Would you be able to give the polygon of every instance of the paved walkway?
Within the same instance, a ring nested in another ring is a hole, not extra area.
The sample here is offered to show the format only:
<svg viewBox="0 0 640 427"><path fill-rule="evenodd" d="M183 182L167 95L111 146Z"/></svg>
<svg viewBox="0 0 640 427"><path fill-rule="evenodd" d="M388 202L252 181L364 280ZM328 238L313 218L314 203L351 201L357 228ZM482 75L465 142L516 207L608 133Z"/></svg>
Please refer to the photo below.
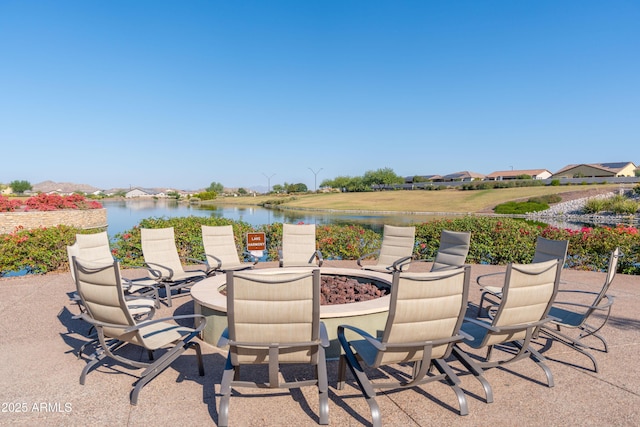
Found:
<svg viewBox="0 0 640 427"><path fill-rule="evenodd" d="M206 375L199 378L192 351L188 352L142 390L137 407L129 404L129 393L139 371L115 363L103 365L88 375L86 385L79 385L78 377L86 361L76 358L75 351L86 340L87 324L71 318L78 311L66 298L74 288L68 273L42 276L0 279L0 425L146 425L169 426L189 424L215 425L218 418L218 393L225 352L203 343ZM456 362L451 365L459 371L469 403L469 416L458 416L456 397L449 387L440 383L427 384L419 388L384 394L378 397L384 424L391 426L459 425L465 426L494 425L597 425L640 426L640 368L638 364L640 349L640 277L619 275L613 283L611 292L616 298L612 317L603 332L610 344L610 353L596 353L601 372L594 373L587 358L564 346L539 339L535 344L549 360L557 386L546 388L543 372L528 359L509 366L509 370L493 369L485 375L494 388L495 403L485 404L481 385ZM312 388L290 391L243 391L231 398L230 423L236 426L312 426L317 425L317 395ZM370 425L369 409L351 378L343 391L335 388L337 362L329 362L330 396L330 424L336 426ZM563 280L586 282L585 289L597 290L604 280L604 274L565 270ZM193 312L193 304L188 294L175 299L173 309L162 308L158 316ZM473 265L472 276L496 270L501 267ZM479 302L478 286L472 285L470 302ZM301 368L285 371L285 376L309 374ZM329 265L355 267L355 262L328 262ZM261 262L260 267L275 265Z"/></svg>

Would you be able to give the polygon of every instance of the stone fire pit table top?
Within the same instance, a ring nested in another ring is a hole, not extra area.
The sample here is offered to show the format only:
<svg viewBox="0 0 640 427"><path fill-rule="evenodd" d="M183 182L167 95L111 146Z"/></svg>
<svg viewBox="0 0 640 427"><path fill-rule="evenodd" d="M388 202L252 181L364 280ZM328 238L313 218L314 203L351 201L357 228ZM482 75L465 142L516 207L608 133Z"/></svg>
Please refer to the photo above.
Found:
<svg viewBox="0 0 640 427"><path fill-rule="evenodd" d="M343 304L327 305L320 305L320 315L321 319L337 318L363 315L389 311L390 295L388 294L381 297L366 301ZM205 279L193 285L191 289L191 295L197 304L218 311L227 313L227 297L220 292L220 288L226 284L226 274L218 274L218 275ZM349 268L320 267L321 275L346 276L374 280L391 286L392 274ZM278 273L308 271L308 268L266 268L251 271L263 274L274 274Z"/></svg>

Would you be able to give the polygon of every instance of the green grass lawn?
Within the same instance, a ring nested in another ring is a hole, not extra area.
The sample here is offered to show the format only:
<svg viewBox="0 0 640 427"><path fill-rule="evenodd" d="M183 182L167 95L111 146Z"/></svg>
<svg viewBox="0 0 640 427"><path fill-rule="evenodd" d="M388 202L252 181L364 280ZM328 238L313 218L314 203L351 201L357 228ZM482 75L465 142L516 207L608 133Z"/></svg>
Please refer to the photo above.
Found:
<svg viewBox="0 0 640 427"><path fill-rule="evenodd" d="M414 212L461 212L466 213L489 212L498 204L510 201L519 201L526 200L531 197L555 194L571 193L571 198L581 197L576 192L584 193L584 197L594 192L607 191L617 191L621 186L617 184L602 185L526 187L516 188L465 191L453 189L435 191L415 190L384 191L380 192L346 193L306 194L291 196L282 196L274 195L250 197L221 197L209 203L218 204L247 205L257 205L263 202L280 198L292 199L280 206L294 209L347 210Z"/></svg>

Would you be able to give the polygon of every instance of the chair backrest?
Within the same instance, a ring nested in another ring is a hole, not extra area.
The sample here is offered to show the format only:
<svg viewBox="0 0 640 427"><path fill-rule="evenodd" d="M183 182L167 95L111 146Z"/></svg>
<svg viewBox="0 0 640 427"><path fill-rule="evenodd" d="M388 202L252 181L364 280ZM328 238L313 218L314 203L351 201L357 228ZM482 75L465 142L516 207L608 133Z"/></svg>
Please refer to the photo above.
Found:
<svg viewBox="0 0 640 427"><path fill-rule="evenodd" d="M168 278L182 274L184 274L184 270L180 260L175 241L174 230L172 226L168 228L151 229L141 228L141 244L144 260L151 268L160 272L164 278ZM155 276L150 274L151 278Z"/></svg>
<svg viewBox="0 0 640 427"><path fill-rule="evenodd" d="M423 354L424 342L452 337L458 333L466 311L470 277L470 267L466 266L453 270L422 273L394 272L389 312L381 343L391 346L395 344L416 343L415 347L390 350L378 353L375 365L422 360ZM433 346L431 358L435 359L448 357L452 343Z"/></svg>
<svg viewBox="0 0 640 427"><path fill-rule="evenodd" d="M442 230L438 252L437 253L430 271L438 271L456 268L464 265L469 251L471 234L470 232L457 232L446 230Z"/></svg>
<svg viewBox="0 0 640 427"><path fill-rule="evenodd" d="M415 227L411 226L393 226L384 224L383 236L380 250L377 265L382 266L390 266L399 259L411 256L413 252L415 243Z"/></svg>
<svg viewBox="0 0 640 427"><path fill-rule="evenodd" d="M312 258L316 250L316 228L315 224L287 224L283 224L282 241L282 257L281 264L283 267L292 266L300 266L313 265Z"/></svg>
<svg viewBox="0 0 640 427"><path fill-rule="evenodd" d="M507 267L503 289L503 295L499 306L492 323L496 327L514 326L537 322L545 318L557 293L559 284L562 265L562 259L554 259L549 261L527 264L516 264L510 263ZM484 345L491 345L508 341L525 339L526 331L515 332L495 333L490 331L486 334Z"/></svg>
<svg viewBox="0 0 640 427"><path fill-rule="evenodd" d="M547 261L555 259L562 259L562 265L564 265L566 259L569 241L567 240L551 240L538 236L536 242L535 253L532 262L535 263Z"/></svg>
<svg viewBox="0 0 640 427"><path fill-rule="evenodd" d="M72 262L72 257L74 256L88 262L106 264L114 262L110 247L109 239L106 232L101 232L92 234L76 234L76 240L74 244L67 247L67 251L72 278L75 282L75 273Z"/></svg>
<svg viewBox="0 0 640 427"><path fill-rule="evenodd" d="M82 260L74 256L72 260L76 279L77 290L89 316L97 321L115 325L132 326L135 322L127 307L121 281L118 262L112 260L108 263L99 263ZM106 337L117 338L131 342L139 341L136 333L125 333L123 328L105 327L101 329Z"/></svg>
<svg viewBox="0 0 640 427"><path fill-rule="evenodd" d="M590 316L594 312L596 308L601 302L609 290L610 286L616 275L617 267L620 256L621 256L619 248L616 248L610 255L607 273L606 276L605 281L602 288L595 298L594 301L585 313L585 317Z"/></svg>
<svg viewBox="0 0 640 427"><path fill-rule="evenodd" d="M219 268L230 267L239 265L240 261L235 242L233 228L231 225L217 226L212 226L202 225L202 238L206 259L210 266L214 267L219 265Z"/></svg>
<svg viewBox="0 0 640 427"><path fill-rule="evenodd" d="M308 343L319 340L320 308L320 269L313 269L306 272L281 270L274 272L253 271L249 272L227 271L227 312L229 339L232 341L265 345L279 343L280 348L278 360L282 363L309 363L316 364L318 359L318 345L287 348L287 343ZM253 346L238 346L230 345L230 356L233 363L260 364L269 362L269 348Z"/></svg>

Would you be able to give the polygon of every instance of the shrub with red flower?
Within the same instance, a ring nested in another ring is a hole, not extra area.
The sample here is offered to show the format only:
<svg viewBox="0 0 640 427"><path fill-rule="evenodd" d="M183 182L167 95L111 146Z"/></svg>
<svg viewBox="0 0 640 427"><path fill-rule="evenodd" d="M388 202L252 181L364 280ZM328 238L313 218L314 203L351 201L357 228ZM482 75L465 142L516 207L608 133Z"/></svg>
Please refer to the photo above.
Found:
<svg viewBox="0 0 640 427"><path fill-rule="evenodd" d="M93 209L99 209L103 207L99 202L93 201L89 201L83 196L78 194L74 194L66 196L62 196L57 194L45 194L43 193L30 198L25 203L25 211L33 210L42 211L49 211L67 209L78 209L82 210Z"/></svg>
<svg viewBox="0 0 640 427"><path fill-rule="evenodd" d="M18 209L21 205L20 201L14 199L10 199L6 196L0 195L0 212L12 212Z"/></svg>

